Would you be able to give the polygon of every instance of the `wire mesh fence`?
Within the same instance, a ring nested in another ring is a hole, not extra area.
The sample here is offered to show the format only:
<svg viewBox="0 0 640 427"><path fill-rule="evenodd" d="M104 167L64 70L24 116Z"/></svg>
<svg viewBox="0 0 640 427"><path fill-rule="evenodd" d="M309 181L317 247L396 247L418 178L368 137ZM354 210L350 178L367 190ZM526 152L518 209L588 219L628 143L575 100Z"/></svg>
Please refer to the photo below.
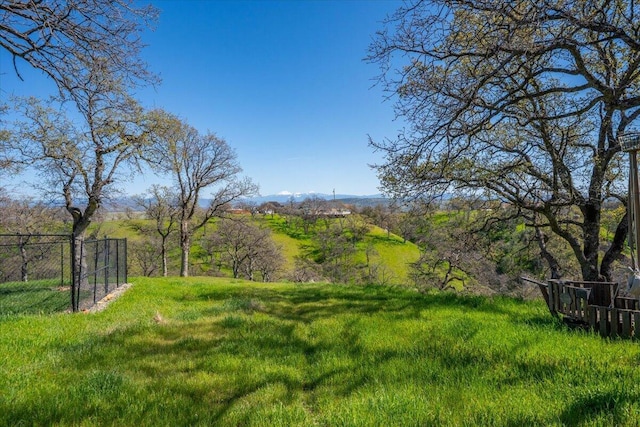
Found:
<svg viewBox="0 0 640 427"><path fill-rule="evenodd" d="M0 314L34 313L41 312L47 313L68 310L71 306L72 265L71 256L71 240L69 235L15 235L0 235Z"/></svg>
<svg viewBox="0 0 640 427"><path fill-rule="evenodd" d="M81 261L77 263L76 275L78 279L72 295L72 307L74 311L86 309L91 307L119 286L127 281L127 268L126 264L127 254L126 239L104 239L83 242L79 249L79 256Z"/></svg>
<svg viewBox="0 0 640 427"><path fill-rule="evenodd" d="M76 311L89 308L120 285L127 281L126 253L126 239L107 239L75 242L70 235L0 234L0 315L13 314L46 313L65 311Z"/></svg>

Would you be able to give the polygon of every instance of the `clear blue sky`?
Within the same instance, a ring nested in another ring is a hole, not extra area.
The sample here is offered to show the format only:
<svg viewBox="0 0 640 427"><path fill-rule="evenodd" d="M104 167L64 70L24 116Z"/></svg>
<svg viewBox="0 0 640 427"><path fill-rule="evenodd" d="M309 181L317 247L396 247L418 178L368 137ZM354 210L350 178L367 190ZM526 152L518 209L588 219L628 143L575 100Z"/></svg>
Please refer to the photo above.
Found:
<svg viewBox="0 0 640 427"><path fill-rule="evenodd" d="M284 192L311 192L366 195L379 193L376 173L367 165L383 160L368 147L368 134L375 139L395 138L401 125L394 118L392 102L384 100L381 88L373 86L378 67L363 61L375 32L382 28L381 21L401 4L398 0L286 1L177 0L152 2L161 12L155 31L145 33L144 40L148 45L143 54L153 71L160 75L162 82L157 88L143 91L137 95L145 106L162 108L177 115L203 132L210 130L226 140L236 151L244 174L259 184L261 194L266 195ZM0 61L0 90L3 99L9 94L38 94L52 87L40 77L21 66L25 78L23 82L14 77L8 56L3 52ZM141 193L157 180L149 175L139 179L127 189L129 193Z"/></svg>

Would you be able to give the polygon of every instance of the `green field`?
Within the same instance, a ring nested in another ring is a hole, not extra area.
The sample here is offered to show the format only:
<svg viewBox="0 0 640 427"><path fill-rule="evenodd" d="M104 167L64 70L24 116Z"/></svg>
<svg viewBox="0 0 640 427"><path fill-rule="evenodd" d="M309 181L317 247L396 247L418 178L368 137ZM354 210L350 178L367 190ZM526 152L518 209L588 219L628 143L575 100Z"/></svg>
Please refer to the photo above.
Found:
<svg viewBox="0 0 640 427"><path fill-rule="evenodd" d="M103 312L92 314L23 315L0 317L0 425L224 425L291 426L485 425L506 426L537 425L640 425L640 349L636 342L601 339L596 335L569 330L551 318L542 301L526 302L514 299L459 296L447 293L423 294L400 288L327 285L261 284L220 278L158 279L132 279L134 285Z"/></svg>

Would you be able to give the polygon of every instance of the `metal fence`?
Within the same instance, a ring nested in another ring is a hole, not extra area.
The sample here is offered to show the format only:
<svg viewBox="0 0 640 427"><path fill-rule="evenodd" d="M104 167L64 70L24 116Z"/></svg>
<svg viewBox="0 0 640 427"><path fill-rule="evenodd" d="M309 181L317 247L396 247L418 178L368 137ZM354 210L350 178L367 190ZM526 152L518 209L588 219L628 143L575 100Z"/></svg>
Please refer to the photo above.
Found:
<svg viewBox="0 0 640 427"><path fill-rule="evenodd" d="M0 234L0 315L22 313L47 313L70 310L77 311L89 308L119 286L127 281L127 239L104 239L80 242L76 243L70 235L51 234L47 235Z"/></svg>
<svg viewBox="0 0 640 427"><path fill-rule="evenodd" d="M72 296L71 301L73 310L76 311L90 308L120 285L127 282L127 243L126 239L106 239L85 241L79 247L80 257L83 261L74 266L74 275L77 279L72 287ZM78 245L77 241L74 246Z"/></svg>

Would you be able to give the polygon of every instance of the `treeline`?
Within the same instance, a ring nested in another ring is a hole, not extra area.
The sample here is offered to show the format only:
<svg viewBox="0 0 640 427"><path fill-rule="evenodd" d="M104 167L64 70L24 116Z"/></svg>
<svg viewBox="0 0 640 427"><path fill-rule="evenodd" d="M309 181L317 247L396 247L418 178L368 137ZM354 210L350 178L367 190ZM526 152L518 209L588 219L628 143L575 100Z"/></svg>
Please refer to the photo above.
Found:
<svg viewBox="0 0 640 427"><path fill-rule="evenodd" d="M561 253L564 273L567 277L579 277L580 271L568 247L560 240L541 236L514 212L511 220L495 220L506 216L511 207L495 203L453 199L435 206L409 209L389 203L362 207L311 197L299 202L253 204L248 202L224 205L219 217L208 220L193 236L189 269L196 275L216 275L259 281L287 280L297 282L322 281L349 284L378 284L409 285L421 290L431 289L514 294L521 291L520 276L549 277L549 267L544 261L544 248ZM90 229L89 237L127 237L129 242L128 261L131 275L158 276L178 275L181 270L180 210L169 187L153 187L149 193L135 198L136 207L117 219L96 221ZM44 256L42 251L24 250L34 233L70 233L72 224L63 210L24 200L12 200L5 193L0 201L0 233L20 235L24 247L16 246L11 254L0 255L0 271L22 268L21 280L28 280L28 267L37 268L34 258ZM612 205L604 212L602 235L610 241L615 232L616 218L625 207ZM193 219L196 223L207 214L196 209ZM619 264L618 270L622 279L625 265Z"/></svg>
<svg viewBox="0 0 640 427"><path fill-rule="evenodd" d="M562 277L577 278L581 277L581 269L569 244L558 236L543 233L522 215L517 207L500 202L465 198L453 198L439 203L418 204L402 209L392 204L382 204L372 207L364 207L360 211L370 222L417 245L420 250L420 258L409 265L409 282L419 289L433 288L509 294L528 292L520 279L524 275L544 279L560 273ZM601 221L602 255L611 244L618 228L618 220L625 212L625 207L619 203L612 202L605 205ZM627 254L623 254L613 263L613 280L624 281L628 272ZM548 253L553 253L556 263L553 267L548 259ZM568 210L566 216L577 215Z"/></svg>
<svg viewBox="0 0 640 427"><path fill-rule="evenodd" d="M554 251L561 265L563 277L580 277L580 267L566 242L552 235L542 234L522 217L514 207L496 202L456 198L434 205L422 206L415 204L410 208L389 203L360 207L311 196L301 202L251 204L247 202L236 204L231 218L214 223L203 236L211 234L209 241L201 239L196 251L201 274L228 274L253 280L325 281L358 284L369 283L410 285L422 290L433 288L495 293L521 293L523 285L519 279L522 275L544 278L551 277L550 265L545 258L545 252ZM282 243L260 251L260 245L248 243L244 247L231 239L226 228L236 228L235 236L257 236L246 241L273 241L273 234L284 235L293 240L297 249L283 256ZM601 234L604 241L611 243L616 231L617 219L626 208L618 204L609 204L603 213ZM615 265L615 279L624 280L626 260L622 256ZM265 273L251 266L264 264L263 258L271 259L272 270ZM251 255L250 247L257 248ZM240 267L244 261L248 267Z"/></svg>
<svg viewBox="0 0 640 427"><path fill-rule="evenodd" d="M310 197L301 202L283 204L272 202L257 205L246 202L227 206L224 215L210 221L193 237L192 262L190 267L195 274L224 275L258 281L289 280L297 282L324 281L339 283L386 283L390 277L379 262L374 262L372 237L365 241L373 226L362 216L357 214L352 207L329 202L317 197ZM131 241L131 260L134 270L144 275L170 275L175 273L176 256L178 252L178 211L172 202L169 189L157 188L150 194L135 199L142 212L131 210L127 215L126 225L137 234ZM282 239L274 239L274 234L280 235Z"/></svg>

